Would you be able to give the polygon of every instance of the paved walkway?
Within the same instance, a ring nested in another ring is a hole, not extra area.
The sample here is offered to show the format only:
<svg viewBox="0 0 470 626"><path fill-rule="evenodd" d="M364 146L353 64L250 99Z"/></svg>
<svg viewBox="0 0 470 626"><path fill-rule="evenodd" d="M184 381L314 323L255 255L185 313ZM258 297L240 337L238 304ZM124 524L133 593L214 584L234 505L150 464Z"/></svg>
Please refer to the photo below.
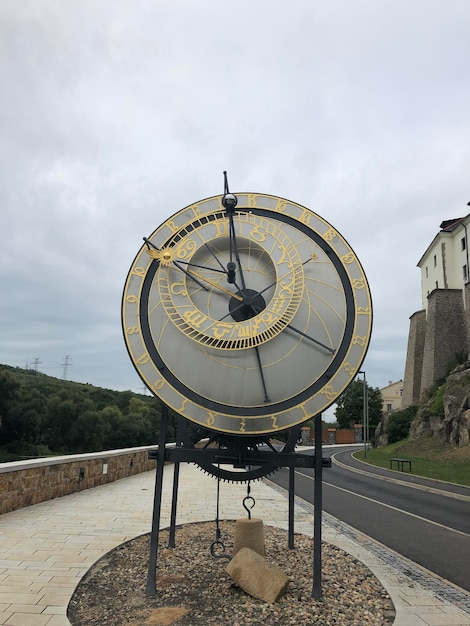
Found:
<svg viewBox="0 0 470 626"><path fill-rule="evenodd" d="M66 615L68 603L79 580L96 560L119 544L151 530L155 472L147 472L106 485L32 506L0 516L0 624L11 626L71 626ZM392 598L397 614L394 626L470 626L470 596L438 579L333 518L324 514L323 539L345 550L364 562L380 580ZM217 482L193 465L182 464L180 474L178 524L214 519ZM263 519L265 524L287 528L287 502L285 493L267 480L253 483L251 495L256 499L254 514ZM241 502L246 493L246 485L221 483L220 519L234 519L247 516ZM312 536L312 507L298 500L296 505L295 530ZM172 465L165 468L162 510L162 527L169 525L172 490Z"/></svg>

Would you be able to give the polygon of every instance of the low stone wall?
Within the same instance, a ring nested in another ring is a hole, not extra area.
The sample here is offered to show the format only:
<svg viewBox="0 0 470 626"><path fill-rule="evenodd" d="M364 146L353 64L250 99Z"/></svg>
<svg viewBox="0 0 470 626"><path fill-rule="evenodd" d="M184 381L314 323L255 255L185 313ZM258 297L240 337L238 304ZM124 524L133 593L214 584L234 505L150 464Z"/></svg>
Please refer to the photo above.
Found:
<svg viewBox="0 0 470 626"><path fill-rule="evenodd" d="M31 505L111 482L155 468L155 460L148 460L148 451L156 446L143 447L38 459L5 463L0 463L0 514L5 513Z"/></svg>

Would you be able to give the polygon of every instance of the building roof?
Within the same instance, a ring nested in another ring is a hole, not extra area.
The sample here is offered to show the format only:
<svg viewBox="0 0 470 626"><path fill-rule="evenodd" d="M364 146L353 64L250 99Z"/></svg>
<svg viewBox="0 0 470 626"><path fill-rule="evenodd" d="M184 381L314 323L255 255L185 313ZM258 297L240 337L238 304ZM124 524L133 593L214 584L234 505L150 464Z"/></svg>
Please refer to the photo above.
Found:
<svg viewBox="0 0 470 626"><path fill-rule="evenodd" d="M461 218L456 218L448 220L443 221L440 225L441 230L445 231L446 232L451 232L461 223L464 218L465 217L459 217Z"/></svg>
<svg viewBox="0 0 470 626"><path fill-rule="evenodd" d="M439 236L443 234L447 234L451 233L467 219L470 215L468 213L465 217L454 218L442 221L440 225L440 230L435 236L432 241L428 246L423 254L419 260L416 266L420 267L423 260L426 256L428 252L433 246L436 240Z"/></svg>

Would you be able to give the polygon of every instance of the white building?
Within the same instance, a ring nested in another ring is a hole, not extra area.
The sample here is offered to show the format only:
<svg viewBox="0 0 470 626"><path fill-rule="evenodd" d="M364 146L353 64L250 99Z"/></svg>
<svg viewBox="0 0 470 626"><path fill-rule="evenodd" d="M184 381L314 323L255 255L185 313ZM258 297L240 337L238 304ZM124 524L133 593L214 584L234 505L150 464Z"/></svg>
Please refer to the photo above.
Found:
<svg viewBox="0 0 470 626"><path fill-rule="evenodd" d="M404 381L402 408L424 401L436 383L444 379L456 365L470 359L470 286L468 238L470 227L470 214L463 217L446 220L440 224L440 229L417 264L421 272L422 300L422 310L414 312L410 318L410 325Z"/></svg>
<svg viewBox="0 0 470 626"><path fill-rule="evenodd" d="M434 238L417 264L421 271L422 299L423 309L427 311L428 307L428 297L434 289L464 289L464 285L469 282L469 258L467 230L470 226L470 214L465 217L457 218L444 221L439 225L441 229Z"/></svg>

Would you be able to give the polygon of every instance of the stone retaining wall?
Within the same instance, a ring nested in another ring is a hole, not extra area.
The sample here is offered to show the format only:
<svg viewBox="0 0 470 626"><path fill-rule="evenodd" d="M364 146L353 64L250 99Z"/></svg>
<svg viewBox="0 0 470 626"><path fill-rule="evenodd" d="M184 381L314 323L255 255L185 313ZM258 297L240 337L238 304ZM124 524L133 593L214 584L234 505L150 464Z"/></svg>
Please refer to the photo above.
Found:
<svg viewBox="0 0 470 626"><path fill-rule="evenodd" d="M34 504L114 481L155 468L155 460L148 460L148 451L156 446L146 446L137 448L38 459L5 463L0 463L0 514L5 513Z"/></svg>

